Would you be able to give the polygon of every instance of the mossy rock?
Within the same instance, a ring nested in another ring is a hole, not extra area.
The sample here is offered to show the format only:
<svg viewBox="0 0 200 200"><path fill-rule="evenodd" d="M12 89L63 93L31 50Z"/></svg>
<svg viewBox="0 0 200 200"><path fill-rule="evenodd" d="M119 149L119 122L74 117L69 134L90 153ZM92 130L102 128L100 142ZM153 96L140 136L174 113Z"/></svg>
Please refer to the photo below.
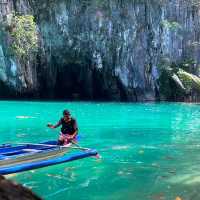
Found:
<svg viewBox="0 0 200 200"><path fill-rule="evenodd" d="M181 69L177 72L177 74L179 78L182 82L184 86L188 91L194 89L198 91L199 93L200 91L200 78L195 75L189 73Z"/></svg>

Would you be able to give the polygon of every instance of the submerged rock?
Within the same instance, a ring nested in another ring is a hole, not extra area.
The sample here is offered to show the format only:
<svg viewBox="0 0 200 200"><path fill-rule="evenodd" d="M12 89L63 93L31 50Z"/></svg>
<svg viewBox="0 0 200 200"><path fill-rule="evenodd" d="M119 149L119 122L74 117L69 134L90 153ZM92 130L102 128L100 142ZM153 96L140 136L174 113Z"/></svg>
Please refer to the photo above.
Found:
<svg viewBox="0 0 200 200"><path fill-rule="evenodd" d="M11 181L6 179L2 176L0 176L0 200L41 200L41 198L36 195L30 190L26 188L19 184L17 184Z"/></svg>

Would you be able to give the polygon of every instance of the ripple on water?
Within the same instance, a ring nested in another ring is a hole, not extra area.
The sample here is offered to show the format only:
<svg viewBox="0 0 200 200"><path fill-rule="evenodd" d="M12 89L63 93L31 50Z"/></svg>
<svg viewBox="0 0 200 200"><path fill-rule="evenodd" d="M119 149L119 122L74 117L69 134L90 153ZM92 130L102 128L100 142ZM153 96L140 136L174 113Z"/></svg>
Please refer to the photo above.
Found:
<svg viewBox="0 0 200 200"><path fill-rule="evenodd" d="M133 148L129 145L115 145L117 146L112 146L111 149L114 150L127 150L131 148Z"/></svg>

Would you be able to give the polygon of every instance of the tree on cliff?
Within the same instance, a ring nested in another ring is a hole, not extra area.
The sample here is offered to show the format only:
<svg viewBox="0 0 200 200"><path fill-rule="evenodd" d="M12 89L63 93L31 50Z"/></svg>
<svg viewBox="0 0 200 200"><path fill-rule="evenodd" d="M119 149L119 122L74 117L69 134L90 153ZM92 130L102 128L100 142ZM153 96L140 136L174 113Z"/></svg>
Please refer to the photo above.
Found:
<svg viewBox="0 0 200 200"><path fill-rule="evenodd" d="M30 56L36 52L37 52L38 44L38 38L36 24L34 21L34 17L31 15L14 15L11 22L11 27L10 32L12 39L11 49L12 49L17 57L24 60L24 59L28 59Z"/></svg>

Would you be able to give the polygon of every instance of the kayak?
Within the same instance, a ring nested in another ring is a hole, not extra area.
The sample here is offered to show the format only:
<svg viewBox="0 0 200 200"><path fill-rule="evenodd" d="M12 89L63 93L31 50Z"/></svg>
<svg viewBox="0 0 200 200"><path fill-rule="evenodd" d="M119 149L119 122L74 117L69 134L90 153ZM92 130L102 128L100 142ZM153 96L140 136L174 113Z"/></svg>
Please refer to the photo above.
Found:
<svg viewBox="0 0 200 200"><path fill-rule="evenodd" d="M0 174L3 175L15 173L30 170L49 166L67 162L97 155L98 154L96 150L88 149L75 146L71 144L64 146L57 145L57 141L46 141L48 142L36 143L38 144L30 143L22 143L14 145L10 144L5 144L0 146Z"/></svg>

